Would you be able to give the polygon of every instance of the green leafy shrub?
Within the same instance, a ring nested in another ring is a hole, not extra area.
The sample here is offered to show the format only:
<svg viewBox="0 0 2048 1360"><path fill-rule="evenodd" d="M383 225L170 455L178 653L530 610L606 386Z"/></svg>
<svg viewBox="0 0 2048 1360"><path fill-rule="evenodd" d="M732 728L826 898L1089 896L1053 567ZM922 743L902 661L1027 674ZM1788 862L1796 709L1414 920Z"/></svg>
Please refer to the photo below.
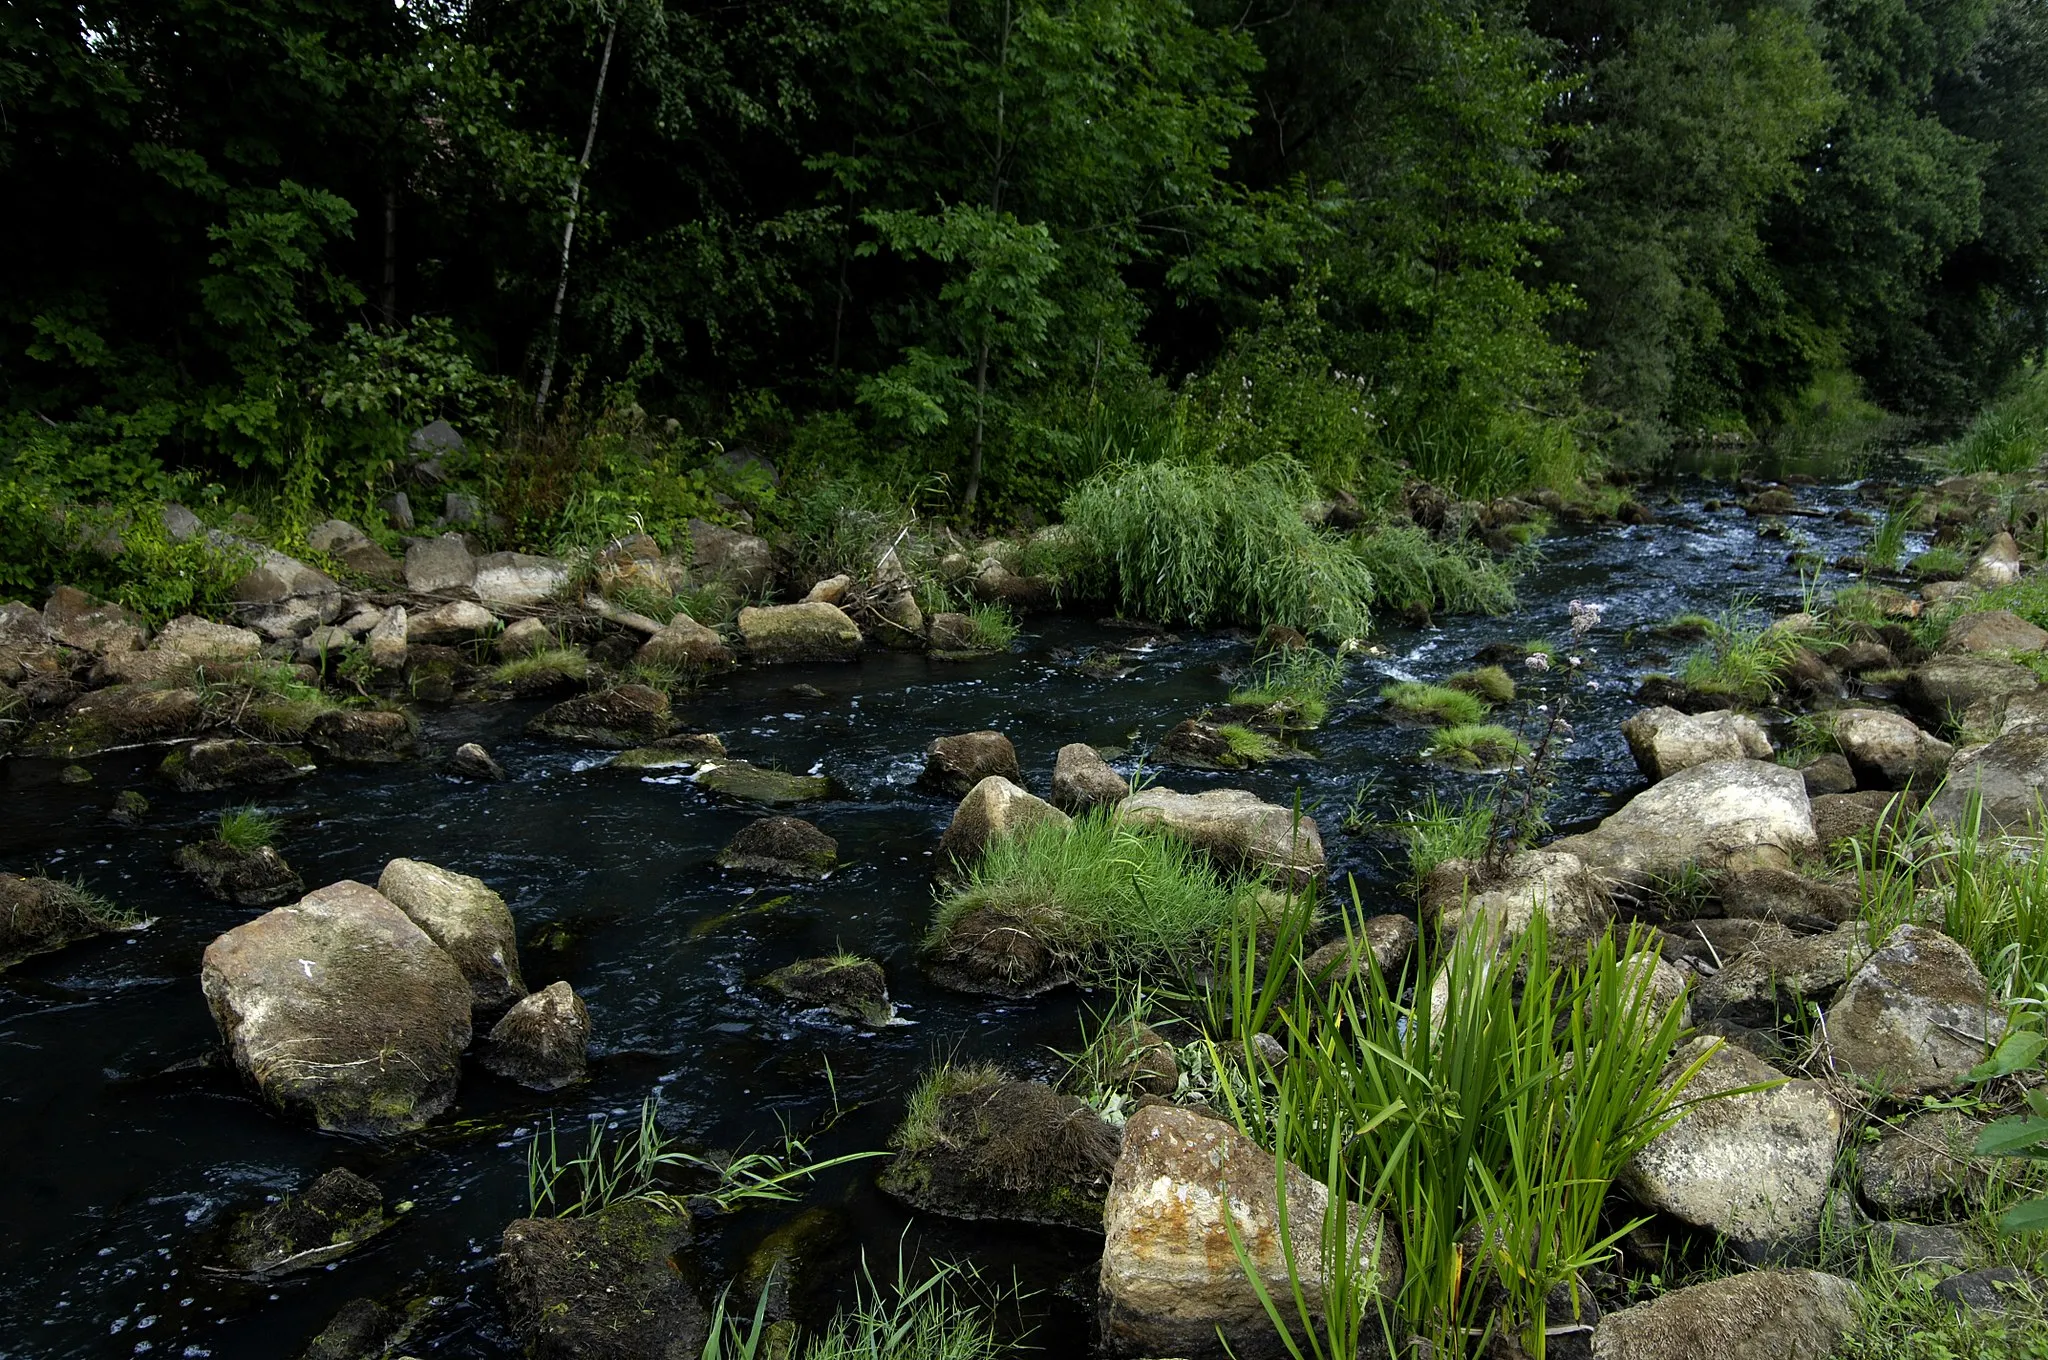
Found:
<svg viewBox="0 0 2048 1360"><path fill-rule="evenodd" d="M2048 370L2037 364L2022 373L2005 396L1978 415L1960 437L1942 450L1942 461L1955 472L2021 473L2033 469L2048 453Z"/></svg>
<svg viewBox="0 0 2048 1360"><path fill-rule="evenodd" d="M1382 687L1381 696L1399 716L1411 720L1428 722L1437 726L1468 725L1482 722L1489 711L1489 702L1475 693L1420 681L1401 681Z"/></svg>
<svg viewBox="0 0 2048 1360"><path fill-rule="evenodd" d="M1365 634L1374 584L1367 566L1341 543L1320 533L1301 518L1309 487L1304 473L1292 463L1274 461L1243 468L1168 462L1112 465L1086 483L1066 502L1067 523L1092 552L1118 606L1134 616L1200 627L1219 622L1285 625L1312 634L1341 639Z"/></svg>
<svg viewBox="0 0 2048 1360"><path fill-rule="evenodd" d="M1351 548L1372 575L1375 603L1430 612L1501 614L1513 609L1517 601L1509 573L1480 546L1462 541L1444 542L1413 524L1388 524L1358 533L1349 540Z"/></svg>

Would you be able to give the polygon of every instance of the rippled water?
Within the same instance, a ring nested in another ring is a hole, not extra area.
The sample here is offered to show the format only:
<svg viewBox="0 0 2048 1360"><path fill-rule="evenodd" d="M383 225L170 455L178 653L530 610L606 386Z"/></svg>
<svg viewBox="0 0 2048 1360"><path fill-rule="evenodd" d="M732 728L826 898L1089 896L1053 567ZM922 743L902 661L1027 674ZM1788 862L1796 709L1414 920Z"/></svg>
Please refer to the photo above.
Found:
<svg viewBox="0 0 2048 1360"><path fill-rule="evenodd" d="M1058 618L1033 621L1010 655L961 665L876 653L853 665L741 671L679 706L689 728L719 732L736 757L835 778L841 795L799 811L839 840L844 864L825 884L792 888L721 873L712 858L754 812L714 803L687 781L613 773L602 756L523 737L533 705L459 706L422 713L428 745L483 741L513 774L504 785L461 784L420 766L326 770L264 801L288 819L281 848L309 884L377 877L387 859L411 856L481 877L506 897L519 923L531 987L566 977L589 1002L596 1031L592 1082L544 1097L471 1069L456 1108L426 1132L385 1147L327 1137L270 1116L222 1069L196 977L206 942L254 913L208 900L172 871L172 854L245 794L182 796L153 781L155 751L101 757L90 786L63 785L53 762L0 762L0 869L67 875L157 919L148 931L92 942L0 973L0 1357L291 1356L351 1297L439 1300L409 1345L415 1355L516 1355L497 1311L490 1264L502 1225L525 1211L525 1138L552 1117L575 1132L593 1112L631 1116L659 1088L665 1127L697 1146L763 1145L832 1111L828 1067L845 1115L813 1143L820 1156L882 1145L917 1074L937 1052L996 1057L1027 1073L1054 1071L1049 1045L1072 1046L1083 997L996 1006L927 986L914 952L930 915L933 854L952 805L913 788L931 736L992 726L1012 736L1032 786L1043 792L1057 747L1073 740L1136 751L1224 695L1251 648L1241 636L1156 641L1132 654L1128 674L1103 679L1075 663L1095 650L1132 648L1133 633ZM1560 776L1558 823L1597 817L1640 785L1616 727L1639 675L1671 659L1647 628L1679 611L1719 612L1741 594L1776 612L1797 607L1802 589L1781 542L1736 510L1704 511L1692 486L1675 488L1655 526L1559 530L1524 580L1517 614L1384 634L1381 655L1353 659L1344 702L1312 742L1314 757L1235 776L1164 773L1170 787L1243 786L1318 814L1337 874L1354 874L1369 906L1401 911L1387 842L1337 831L1355 788L1372 780L1369 810L1392 816L1427 790L1485 786L1416 762L1426 734L1383 722L1373 698L1387 679L1448 675L1488 641L1565 636L1571 598L1606 606ZM844 1225L836 1254L813 1277L815 1309L844 1297L861 1251L892 1272L900 1242L933 1256L976 1259L1024 1283L1041 1344L1080 1342L1099 1238L916 1219L872 1189L871 1164L821 1178L808 1195ZM209 1273L208 1236L234 1215L340 1164L368 1175L411 1209L400 1226L333 1267L262 1286ZM908 1023L876 1033L793 1018L747 986L775 966L842 946L881 958ZM700 1260L712 1290L789 1210L751 1210L702 1229ZM1860 547L1870 532L1826 516L1789 522L1828 561ZM144 827L123 830L106 818L117 791L133 786L155 805ZM1806 489L1802 503L1827 513L1859 502L1855 486Z"/></svg>

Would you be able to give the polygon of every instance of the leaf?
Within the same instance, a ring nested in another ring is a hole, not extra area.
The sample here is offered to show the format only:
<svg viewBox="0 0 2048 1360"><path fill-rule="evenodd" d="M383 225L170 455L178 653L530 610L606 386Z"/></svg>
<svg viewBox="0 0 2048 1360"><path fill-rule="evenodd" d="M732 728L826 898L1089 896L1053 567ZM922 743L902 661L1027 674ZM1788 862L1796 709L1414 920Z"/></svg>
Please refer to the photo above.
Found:
<svg viewBox="0 0 2048 1360"><path fill-rule="evenodd" d="M2034 1199L2015 1206L2004 1213L1999 1220L2001 1228L2008 1232L2032 1232L2048 1229L2048 1199Z"/></svg>
<svg viewBox="0 0 2048 1360"><path fill-rule="evenodd" d="M2048 1051L2048 1035L2030 1031L2011 1031L2002 1039L1989 1059L1973 1068L1966 1076L1970 1082L1982 1082L2009 1075L2034 1065L2044 1051Z"/></svg>
<svg viewBox="0 0 2048 1360"><path fill-rule="evenodd" d="M1973 1150L1976 1155L2004 1156L2048 1155L2042 1146L2048 1143L2048 1119L2037 1116L2010 1116L1993 1122L1981 1131Z"/></svg>

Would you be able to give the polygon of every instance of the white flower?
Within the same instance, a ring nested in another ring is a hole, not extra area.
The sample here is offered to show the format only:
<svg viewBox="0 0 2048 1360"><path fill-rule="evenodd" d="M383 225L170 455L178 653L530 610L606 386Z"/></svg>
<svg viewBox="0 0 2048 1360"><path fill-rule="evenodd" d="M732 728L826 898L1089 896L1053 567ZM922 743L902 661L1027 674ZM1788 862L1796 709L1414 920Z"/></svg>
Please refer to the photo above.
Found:
<svg viewBox="0 0 2048 1360"><path fill-rule="evenodd" d="M1604 606L1600 604L1573 599L1568 603L1571 631L1575 637L1583 637L1601 622L1601 617Z"/></svg>
<svg viewBox="0 0 2048 1360"><path fill-rule="evenodd" d="M1528 669L1534 672L1547 672L1550 668L1550 661L1548 656L1540 652L1530 654L1525 660L1525 664Z"/></svg>
<svg viewBox="0 0 2048 1360"><path fill-rule="evenodd" d="M1569 666L1576 669L1583 665L1583 658L1577 655L1573 655L1566 658Z"/></svg>

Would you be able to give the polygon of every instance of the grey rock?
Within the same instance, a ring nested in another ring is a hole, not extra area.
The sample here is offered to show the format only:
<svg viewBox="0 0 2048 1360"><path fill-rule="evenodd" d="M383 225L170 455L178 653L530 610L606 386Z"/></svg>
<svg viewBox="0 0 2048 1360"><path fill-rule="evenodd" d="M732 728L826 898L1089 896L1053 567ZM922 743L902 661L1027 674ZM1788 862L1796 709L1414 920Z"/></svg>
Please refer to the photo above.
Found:
<svg viewBox="0 0 2048 1360"><path fill-rule="evenodd" d="M643 665L679 667L701 670L720 669L733 665L734 657L730 648L717 632L697 622L687 614L679 612L672 617L669 624L648 637L636 656Z"/></svg>
<svg viewBox="0 0 2048 1360"><path fill-rule="evenodd" d="M1862 786L1896 790L1911 786L1930 787L1938 783L1948 769L1953 747L1929 735L1901 715L1878 709L1843 709L1828 716L1831 731Z"/></svg>
<svg viewBox="0 0 2048 1360"><path fill-rule="evenodd" d="M1715 889L1722 912L1729 917L1777 921L1789 921L1802 918L1838 924L1856 919L1861 909L1861 894L1851 886L1809 878L1785 869L1755 868L1733 872L1723 877Z"/></svg>
<svg viewBox="0 0 2048 1360"><path fill-rule="evenodd" d="M408 448L412 453L429 455L463 451L466 442L456 429L445 419L436 419L414 430L408 438Z"/></svg>
<svg viewBox="0 0 2048 1360"><path fill-rule="evenodd" d="M1592 1360L1826 1360L1843 1340L1860 1330L1859 1291L1853 1281L1811 1270L1760 1271L1742 1273L1671 1291L1650 1301L1604 1315L1593 1331Z"/></svg>
<svg viewBox="0 0 2048 1360"><path fill-rule="evenodd" d="M726 581L748 594L755 594L773 586L775 575L773 552L766 540L693 518L689 525L692 554L692 572L700 578Z"/></svg>
<svg viewBox="0 0 2048 1360"><path fill-rule="evenodd" d="M397 491L380 498L377 504L392 528L401 532L409 532L417 527L408 494L403 491Z"/></svg>
<svg viewBox="0 0 2048 1360"><path fill-rule="evenodd" d="M981 780L962 798L939 846L941 863L971 864L979 858L996 838L1013 835L1026 827L1050 820L1065 825L1070 821L1066 814L1002 776L990 776Z"/></svg>
<svg viewBox="0 0 2048 1360"><path fill-rule="evenodd" d="M582 1080L586 1074L592 1025L587 1006L566 981L558 981L517 1001L489 1032L480 1056L486 1069L536 1090L557 1090Z"/></svg>
<svg viewBox="0 0 2048 1360"><path fill-rule="evenodd" d="M997 775L1021 786L1023 778L1015 749L1008 737L999 732L986 730L936 738L927 746L925 767L918 782L926 788L956 798L963 797L984 778Z"/></svg>
<svg viewBox="0 0 2048 1360"><path fill-rule="evenodd" d="M1964 614L1950 626L1943 638L1940 649L1944 654L1985 654L1997 656L2015 652L2036 652L2048 647L2048 633L2007 610L1989 610Z"/></svg>
<svg viewBox="0 0 2048 1360"><path fill-rule="evenodd" d="M1917 667L1909 676L1903 692L1910 708L1923 719L1937 725L1952 723L1973 705L1999 701L2038 690L2041 684L2032 672L2009 661L1980 656L1939 656Z"/></svg>
<svg viewBox="0 0 2048 1360"><path fill-rule="evenodd" d="M1985 745L1964 748L1951 762L1948 780L1928 803L1928 817L1951 827L1962 827L1973 795L1980 800L1981 831L2018 831L2039 829L2042 800L2048 797L2048 726L2026 725L2012 728Z"/></svg>
<svg viewBox="0 0 2048 1360"><path fill-rule="evenodd" d="M1939 930L1903 924L1858 968L1826 1014L1826 1030L1833 1062L1844 1075L1862 1079L1894 1098L1947 1092L1960 1087L1968 1070L1981 1062L2005 1031L2004 1011L1990 1002L1985 981L1968 952Z"/></svg>
<svg viewBox="0 0 2048 1360"><path fill-rule="evenodd" d="M1973 1208L1981 1203L1989 1182L1990 1163L1971 1154L1984 1124L1955 1110L1936 1110L1919 1113L1885 1132L1874 1145L1863 1149L1858 1162L1860 1193L1873 1210L1888 1218L1922 1218L1943 1216L1955 1208Z"/></svg>
<svg viewBox="0 0 2048 1360"><path fill-rule="evenodd" d="M844 612L832 604L814 603L744 608L738 614L737 627L749 659L765 663L829 660L851 660L859 654L863 642L859 627Z"/></svg>
<svg viewBox="0 0 2048 1360"><path fill-rule="evenodd" d="M1057 755L1051 783L1051 800L1053 805L1075 815L1092 807L1115 805L1131 793L1130 783L1113 769L1093 747L1080 743L1071 743L1061 748Z"/></svg>
<svg viewBox="0 0 2048 1360"><path fill-rule="evenodd" d="M1727 710L1689 715L1667 707L1656 707L1633 715L1622 723L1622 731L1641 772L1654 783L1689 768L1713 761L1742 759L1769 760L1774 753L1772 745L1755 719Z"/></svg>
<svg viewBox="0 0 2048 1360"><path fill-rule="evenodd" d="M1554 942L1589 943L1603 931L1612 915L1610 894L1604 881L1570 853L1532 850L1516 853L1495 873L1478 861L1450 860L1435 867L1424 886L1423 905L1447 940L1473 929L1481 930L1493 949L1505 948L1521 937L1540 913Z"/></svg>
<svg viewBox="0 0 2048 1360"><path fill-rule="evenodd" d="M1711 761L1685 770L1641 793L1592 831L1559 839L1548 848L1575 854L1589 866L1624 880L1673 880L1689 868L1790 867L1793 857L1816 846L1809 802L1800 773L1780 766L1748 759Z"/></svg>
<svg viewBox="0 0 2048 1360"><path fill-rule="evenodd" d="M147 639L148 631L145 623L120 605L100 602L73 587L59 586L52 593L42 612L42 621L48 637L67 646L95 654L140 650Z"/></svg>
<svg viewBox="0 0 2048 1360"><path fill-rule="evenodd" d="M760 819L743 828L717 857L720 866L731 870L761 872L808 879L823 879L837 864L838 843L811 823L798 818L779 816Z"/></svg>
<svg viewBox="0 0 2048 1360"><path fill-rule="evenodd" d="M175 543L187 542L201 535L206 527L196 514L183 505L167 502L161 509L161 521L168 537Z"/></svg>
<svg viewBox="0 0 2048 1360"><path fill-rule="evenodd" d="M1938 1281L1933 1290L1937 1297L1951 1304L1961 1313L1982 1313L1995 1315L2015 1310L2028 1295L2039 1296L2040 1284L2012 1266L1995 1266L1967 1272Z"/></svg>
<svg viewBox="0 0 2048 1360"><path fill-rule="evenodd" d="M1861 922L1852 920L1830 933L1806 936L1771 935L1729 960L1697 988L1694 997L1695 1012L1702 1020L1727 1020L1746 1027L1768 1028L1778 1024L1785 1014L1801 1012L1807 1002L1824 1004L1838 993L1870 952Z"/></svg>
<svg viewBox="0 0 2048 1360"><path fill-rule="evenodd" d="M1836 751L1822 754L1801 768L1801 774L1810 798L1820 796L1855 792L1857 786L1856 775L1847 758Z"/></svg>
<svg viewBox="0 0 2048 1360"><path fill-rule="evenodd" d="M1866 1232L1871 1241L1882 1244L1893 1264L1905 1266L1938 1266L1961 1267L1967 1265L1972 1255L1968 1239L1959 1228L1946 1225L1928 1225L1900 1222L1879 1222L1868 1225Z"/></svg>
<svg viewBox="0 0 2048 1360"><path fill-rule="evenodd" d="M527 606L543 603L561 594L569 586L570 566L563 559L500 551L475 559L472 587L479 599L488 604Z"/></svg>
<svg viewBox="0 0 2048 1360"><path fill-rule="evenodd" d="M690 1258L691 1219L673 1203L633 1197L584 1216L517 1219L506 1228L497 1260L497 1282L512 1331L535 1360L697 1360L709 1331L703 1308L677 1263Z"/></svg>
<svg viewBox="0 0 2048 1360"><path fill-rule="evenodd" d="M507 778L506 771L482 745L473 742L460 745L450 758L449 771L461 777L481 781L501 781Z"/></svg>
<svg viewBox="0 0 2048 1360"><path fill-rule="evenodd" d="M1265 802L1245 790L1217 789L1193 796L1154 786L1126 798L1119 805L1125 818L1134 826L1151 826L1189 842L1225 867L1269 873L1301 887L1323 875L1326 861L1320 830L1314 819L1289 808Z"/></svg>
<svg viewBox="0 0 2048 1360"><path fill-rule="evenodd" d="M422 929L459 968L469 983L475 1010L496 1012L527 994L518 959L515 923L502 897L480 880L421 861L401 858L388 862L378 882L378 892Z"/></svg>
<svg viewBox="0 0 2048 1360"><path fill-rule="evenodd" d="M410 617L407 626L408 645L439 646L454 646L488 637L501 627L501 620L483 605L465 600L454 600Z"/></svg>
<svg viewBox="0 0 2048 1360"><path fill-rule="evenodd" d="M417 541L406 551L403 575L407 588L415 592L439 594L466 591L472 587L476 576L476 562L463 538L459 534L449 533L436 538Z"/></svg>

